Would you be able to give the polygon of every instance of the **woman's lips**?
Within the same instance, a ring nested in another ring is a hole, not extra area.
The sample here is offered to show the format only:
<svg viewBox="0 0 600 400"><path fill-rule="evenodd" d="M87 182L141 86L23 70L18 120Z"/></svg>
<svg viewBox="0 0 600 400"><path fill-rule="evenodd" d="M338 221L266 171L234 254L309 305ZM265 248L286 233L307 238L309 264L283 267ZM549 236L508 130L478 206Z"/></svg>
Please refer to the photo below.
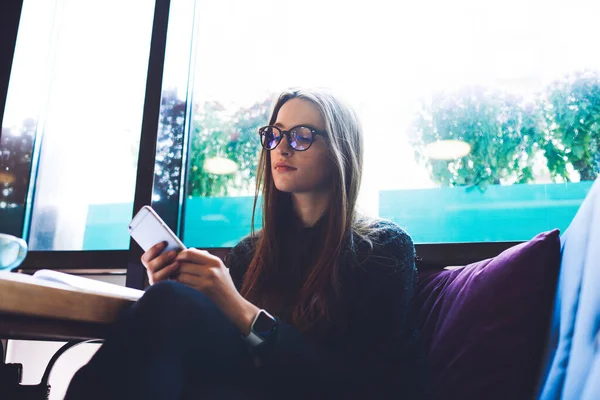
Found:
<svg viewBox="0 0 600 400"><path fill-rule="evenodd" d="M278 172L288 172L295 171L296 169L296 168L285 166L278 166L274 169Z"/></svg>

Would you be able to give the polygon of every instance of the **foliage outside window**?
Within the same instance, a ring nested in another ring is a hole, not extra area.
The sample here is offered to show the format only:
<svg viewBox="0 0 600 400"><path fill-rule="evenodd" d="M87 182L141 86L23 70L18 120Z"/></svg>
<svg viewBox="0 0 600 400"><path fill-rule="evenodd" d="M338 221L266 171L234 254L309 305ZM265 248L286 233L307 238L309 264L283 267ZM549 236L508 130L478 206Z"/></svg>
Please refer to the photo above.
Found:
<svg viewBox="0 0 600 400"><path fill-rule="evenodd" d="M411 143L418 161L428 169L431 179L440 186L463 186L485 188L491 184L533 183L544 179L559 182L578 180L594 180L600 172L600 76L595 71L575 74L554 82L531 100L509 93L482 87L467 87L452 93L438 93L428 102L423 102L414 119ZM266 99L246 108L242 107L228 114L224 106L214 101L194 106L190 150L190 160L187 195L194 197L226 196L251 194L254 187L259 145L257 128L267 123L272 99ZM178 162L184 135L185 103L172 91L163 96L162 128L159 134L156 172L158 185L164 186L160 192L169 195L175 193L173 185L180 173L179 168L171 164ZM461 158L449 161L429 159L425 153L425 146L435 140L459 139L471 145L471 153ZM226 174L215 174L205 169L206 161L215 158L231 160L237 164L237 170Z"/></svg>
<svg viewBox="0 0 600 400"><path fill-rule="evenodd" d="M594 180L600 172L600 76L594 72L581 72L555 82L529 101L515 95L479 87L469 87L454 93L440 93L432 97L431 101L423 103L414 121L411 143L418 161L426 166L432 180L442 186L476 186L482 189L491 184L532 183L545 175L555 182L579 180ZM465 157L449 161L428 159L425 148L428 143L449 139L461 140L471 145L471 152Z"/></svg>
<svg viewBox="0 0 600 400"><path fill-rule="evenodd" d="M600 75L596 72L583 72L553 83L548 88L542 103L544 106L542 120L545 125L543 145L542 147L548 160L548 167L553 177L569 179L568 173L570 166L579 172L581 180L594 180L600 173Z"/></svg>
<svg viewBox="0 0 600 400"><path fill-rule="evenodd" d="M194 197L205 197L247 194L253 193L260 145L257 128L266 124L272 102L270 98L255 103L249 107L241 107L232 113L226 113L224 107L217 102L207 102L193 107L192 128L190 137L189 170L188 174L187 195ZM155 176L155 184L160 187L155 191L168 198L176 193L175 185L181 172L179 167L181 150L183 142L186 103L177 97L175 89L164 92L161 108L161 128L158 137ZM207 161L212 159L229 160L237 165L236 170L222 174L211 172L206 166Z"/></svg>
<svg viewBox="0 0 600 400"><path fill-rule="evenodd" d="M27 177L31 167L31 156L36 126L35 120L29 118L24 120L19 130L8 128L2 128L2 146L0 149L0 165L2 165L0 172L0 208L14 208L24 203L26 197L28 184Z"/></svg>

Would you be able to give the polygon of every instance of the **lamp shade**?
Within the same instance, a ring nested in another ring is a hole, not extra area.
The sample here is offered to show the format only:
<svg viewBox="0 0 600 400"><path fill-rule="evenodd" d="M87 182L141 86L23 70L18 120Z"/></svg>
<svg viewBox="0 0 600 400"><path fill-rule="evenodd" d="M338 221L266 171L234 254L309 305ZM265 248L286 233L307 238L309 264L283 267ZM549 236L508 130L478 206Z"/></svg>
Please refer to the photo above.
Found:
<svg viewBox="0 0 600 400"><path fill-rule="evenodd" d="M427 157L434 160L452 160L463 157L469 154L471 150L471 146L466 142L459 140L439 140L426 145L424 152Z"/></svg>
<svg viewBox="0 0 600 400"><path fill-rule="evenodd" d="M208 172L213 174L222 175L226 175L234 173L238 170L238 164L234 161L230 159L222 157L213 157L205 160L203 168Z"/></svg>

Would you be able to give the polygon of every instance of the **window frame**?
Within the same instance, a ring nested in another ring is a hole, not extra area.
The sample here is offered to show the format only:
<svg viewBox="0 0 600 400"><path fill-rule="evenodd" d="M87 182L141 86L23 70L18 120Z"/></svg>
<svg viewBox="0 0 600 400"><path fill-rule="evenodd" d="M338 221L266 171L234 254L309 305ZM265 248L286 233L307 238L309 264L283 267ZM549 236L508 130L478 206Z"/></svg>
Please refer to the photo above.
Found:
<svg viewBox="0 0 600 400"><path fill-rule="evenodd" d="M170 0L156 0L155 4L150 47L140 142L136 175L136 183L132 216L145 205L151 203L154 174L154 168L162 86L162 79L170 4ZM82 270L126 270L127 274L126 283L128 287L142 288L144 284L144 268L140 261L143 251L131 238L129 250L59 251L29 251L27 257L18 270L24 272L32 272L39 269ZM2 25L13 28L0 48L0 58L12 66L23 0L12 0L4 4L10 7L7 12L3 9L2 16L8 23ZM8 82L10 78L10 65L7 72L0 79L6 78L6 86L1 88L0 101L3 116L8 89ZM29 187L34 176L27 177ZM0 72L4 72L5 67L4 62ZM0 117L0 124L4 120Z"/></svg>
<svg viewBox="0 0 600 400"><path fill-rule="evenodd" d="M18 28L23 4L23 0L5 0L0 5L0 37L4 39L0 41L0 68L0 127L3 119L5 109L11 70L15 50ZM0 129L0 139L2 134Z"/></svg>
<svg viewBox="0 0 600 400"><path fill-rule="evenodd" d="M152 203L155 160L161 101L169 16L171 0L156 0L151 39L143 114L136 177L133 211L133 215L145 205ZM76 271L126 271L126 286L141 289L147 284L144 268L140 261L143 251L131 238L129 250L63 251L30 251L26 259L18 270L22 272L32 272L39 269L51 269ZM454 265L463 265L495 256L506 249L523 242L484 242L462 243L415 244L418 268L437 268ZM0 97L0 125L3 116L8 88L8 84L23 0L11 0L2 4L2 25L9 34L3 33L3 39L0 43ZM168 223L175 232L181 232L185 203L181 192L179 198L179 207L169 207L168 214L163 216L165 220L174 222ZM227 254L229 248L208 248L210 252L222 258ZM185 165L180 176L179 188L186 181L187 169ZM182 164L187 161L189 146L183 145ZM187 145L189 132L185 132L184 139ZM190 115L189 103L186 115ZM194 74L191 67L190 74Z"/></svg>

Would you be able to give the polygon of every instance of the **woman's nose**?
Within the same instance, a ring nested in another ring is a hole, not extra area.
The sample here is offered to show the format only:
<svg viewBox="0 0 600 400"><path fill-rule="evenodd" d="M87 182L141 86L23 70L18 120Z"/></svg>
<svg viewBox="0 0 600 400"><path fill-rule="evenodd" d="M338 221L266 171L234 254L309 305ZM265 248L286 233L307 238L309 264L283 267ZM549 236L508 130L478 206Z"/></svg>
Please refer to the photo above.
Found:
<svg viewBox="0 0 600 400"><path fill-rule="evenodd" d="M291 146L290 147L289 139L287 135L284 135L284 136L278 146L277 149L280 155L284 155L288 156L291 155L293 150Z"/></svg>

